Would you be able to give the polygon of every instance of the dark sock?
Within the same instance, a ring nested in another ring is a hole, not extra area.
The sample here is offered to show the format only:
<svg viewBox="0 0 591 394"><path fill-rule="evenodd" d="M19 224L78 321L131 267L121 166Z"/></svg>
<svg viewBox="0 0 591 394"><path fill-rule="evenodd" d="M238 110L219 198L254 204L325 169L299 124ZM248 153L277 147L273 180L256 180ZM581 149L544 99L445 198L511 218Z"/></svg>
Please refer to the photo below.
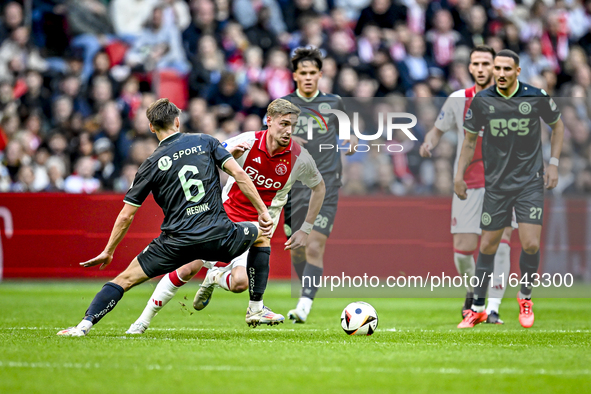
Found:
<svg viewBox="0 0 591 394"><path fill-rule="evenodd" d="M124 289L120 286L112 282L108 282L103 287L96 295L85 313L85 320L92 321L93 325L98 323L101 319L115 307L119 300L123 297Z"/></svg>
<svg viewBox="0 0 591 394"><path fill-rule="evenodd" d="M475 275L478 279L480 285L474 288L474 297L473 306L484 306L485 304L486 296L490 280L490 275L494 269L494 262L495 254L487 255L481 252L478 257L477 263L476 264Z"/></svg>
<svg viewBox="0 0 591 394"><path fill-rule="evenodd" d="M293 266L298 277L300 281L301 282L304 270L308 262L304 261L300 263L294 263Z"/></svg>
<svg viewBox="0 0 591 394"><path fill-rule="evenodd" d="M250 301L261 301L266 288L269 274L269 266L271 247L250 247L247 260L247 272L249 279L249 285Z"/></svg>
<svg viewBox="0 0 591 394"><path fill-rule="evenodd" d="M304 269L302 277L304 278L302 281L302 296L307 298L314 299L318 288L315 284L320 285L322 280L323 268L307 263Z"/></svg>
<svg viewBox="0 0 591 394"><path fill-rule="evenodd" d="M535 254L527 254L522 248L519 264L520 264L521 278L526 279L521 282L532 282L532 275L538 271L540 260L540 253L539 249ZM532 290L531 286L528 288L525 283L522 283L520 291L523 296L527 297L531 297Z"/></svg>

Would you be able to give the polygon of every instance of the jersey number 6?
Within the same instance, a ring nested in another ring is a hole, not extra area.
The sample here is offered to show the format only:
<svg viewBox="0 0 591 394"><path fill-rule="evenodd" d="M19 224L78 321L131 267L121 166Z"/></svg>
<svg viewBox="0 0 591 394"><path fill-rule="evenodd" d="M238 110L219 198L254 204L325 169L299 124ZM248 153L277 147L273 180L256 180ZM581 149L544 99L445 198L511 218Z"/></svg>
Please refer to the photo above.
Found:
<svg viewBox="0 0 591 394"><path fill-rule="evenodd" d="M188 178L184 175L188 172L192 172L194 174L198 174L199 172L196 166L190 165L184 165L178 174L185 196L187 201L197 203L204 197L205 193L202 180ZM195 196L192 195L190 190L193 185L197 186L198 194Z"/></svg>

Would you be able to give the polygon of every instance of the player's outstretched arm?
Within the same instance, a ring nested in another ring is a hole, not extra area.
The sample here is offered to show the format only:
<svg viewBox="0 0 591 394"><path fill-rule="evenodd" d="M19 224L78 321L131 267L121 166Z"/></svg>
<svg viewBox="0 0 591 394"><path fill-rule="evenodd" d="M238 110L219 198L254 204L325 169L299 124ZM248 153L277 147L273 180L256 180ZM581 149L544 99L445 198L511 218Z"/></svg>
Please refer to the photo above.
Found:
<svg viewBox="0 0 591 394"><path fill-rule="evenodd" d="M426 135L423 143L420 148L420 152L419 152L422 157L432 157L431 151L439 144L440 139L444 132L436 127L433 127Z"/></svg>
<svg viewBox="0 0 591 394"><path fill-rule="evenodd" d="M551 157L554 158L559 159L561 152L563 143L564 129L564 124L560 118L558 121L551 125L552 130L551 141ZM556 187L558 182L558 169L556 164L552 164L552 159L551 164L547 167L544 175L544 179L545 185L547 189L552 189Z"/></svg>
<svg viewBox="0 0 591 394"><path fill-rule="evenodd" d="M251 202L259 214L259 224L264 236L270 236L272 232L273 222L268 212L266 205L265 205L250 178L235 160L231 159L224 164L223 170L235 179L238 186L242 192Z"/></svg>
<svg viewBox="0 0 591 394"><path fill-rule="evenodd" d="M128 230L139 207L136 207L129 204L125 203L116 220L111 233L108 243L103 252L96 257L80 264L81 266L88 267L96 266L100 264L100 270L106 268L112 261L115 250L120 242L122 241Z"/></svg>
<svg viewBox="0 0 591 394"><path fill-rule="evenodd" d="M467 198L467 185L464 179L464 175L467 168L473 159L478 137L478 133L474 133L466 129L466 132L458 163L458 169L454 179L454 191L462 201Z"/></svg>
<svg viewBox="0 0 591 394"><path fill-rule="evenodd" d="M313 228L313 224L321 209L324 199L326 190L324 181L322 179L319 184L311 188L312 190L307 213L305 220L301 228L292 235L285 244L285 250L296 249L306 245L307 238Z"/></svg>

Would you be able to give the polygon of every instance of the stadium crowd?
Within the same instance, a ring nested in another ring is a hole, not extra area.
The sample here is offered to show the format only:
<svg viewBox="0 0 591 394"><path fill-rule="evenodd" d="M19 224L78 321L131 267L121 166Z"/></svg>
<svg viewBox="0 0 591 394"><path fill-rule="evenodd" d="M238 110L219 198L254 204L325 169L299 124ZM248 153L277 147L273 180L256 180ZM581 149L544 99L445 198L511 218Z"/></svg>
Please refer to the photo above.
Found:
<svg viewBox="0 0 591 394"><path fill-rule="evenodd" d="M456 137L448 132L430 159L422 159L417 152L423 136L431 128L445 97L455 90L474 85L467 69L469 49L477 44L487 44L498 50L508 47L521 55L521 81L544 88L560 105L567 130L560 165L560 182L554 194L583 194L591 192L591 153L589 113L591 109L591 1L569 0L439 0L48 0L0 1L2 11L0 25L0 192L64 191L73 193L126 192L139 166L159 144L149 129L144 109L159 96L178 97L176 104L183 108L184 132L203 132L224 140L243 131L261 130L266 107L270 101L294 91L289 62L290 53L298 46L317 46L326 56L319 90L347 97L392 98L405 108L407 96L431 101L420 108L419 124L413 131L420 141L400 140L405 150L396 154L362 153L344 158L344 193L351 195L382 194L451 194ZM544 147L549 159L549 134L544 135Z"/></svg>

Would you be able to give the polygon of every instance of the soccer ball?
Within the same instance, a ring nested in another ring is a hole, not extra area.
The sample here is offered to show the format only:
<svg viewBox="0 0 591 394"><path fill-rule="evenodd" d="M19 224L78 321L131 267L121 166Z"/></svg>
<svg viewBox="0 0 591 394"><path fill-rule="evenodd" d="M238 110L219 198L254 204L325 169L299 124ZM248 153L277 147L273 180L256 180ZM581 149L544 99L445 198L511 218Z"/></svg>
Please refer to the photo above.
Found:
<svg viewBox="0 0 591 394"><path fill-rule="evenodd" d="M344 331L349 335L372 335L376 330L378 323L378 317L374 308L370 304L359 301L349 304L343 311L341 317L341 325Z"/></svg>

